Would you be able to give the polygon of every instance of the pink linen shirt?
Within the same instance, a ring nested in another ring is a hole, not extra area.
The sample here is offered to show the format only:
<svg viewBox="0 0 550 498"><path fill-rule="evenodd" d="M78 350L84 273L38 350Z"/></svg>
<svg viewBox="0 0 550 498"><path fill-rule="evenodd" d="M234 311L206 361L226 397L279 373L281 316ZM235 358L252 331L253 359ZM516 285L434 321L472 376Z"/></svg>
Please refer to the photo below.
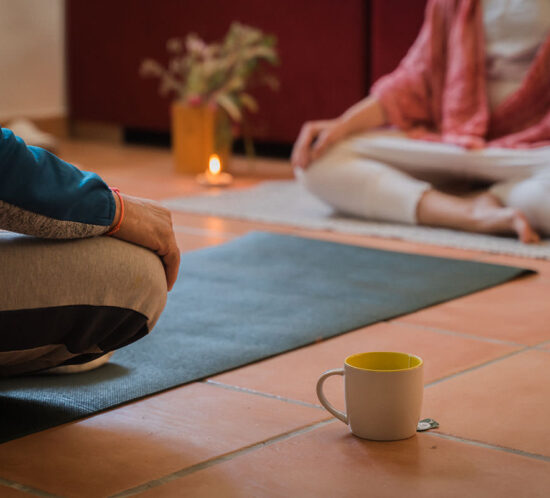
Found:
<svg viewBox="0 0 550 498"><path fill-rule="evenodd" d="M487 97L485 67L485 44L481 0L428 0L424 23L416 40L395 71L379 79L373 86L371 92L381 103L391 124L408 132L411 137L457 144L467 148L482 148L488 146L514 148L528 148L550 145L550 34L541 45L529 70L519 89L508 97L490 113Z"/></svg>

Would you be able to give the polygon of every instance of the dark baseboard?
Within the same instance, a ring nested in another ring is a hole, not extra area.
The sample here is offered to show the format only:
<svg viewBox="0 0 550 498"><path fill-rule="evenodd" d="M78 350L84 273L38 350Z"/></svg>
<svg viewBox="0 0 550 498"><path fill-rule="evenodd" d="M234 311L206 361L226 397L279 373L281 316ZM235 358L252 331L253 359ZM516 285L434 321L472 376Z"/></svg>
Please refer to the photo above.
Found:
<svg viewBox="0 0 550 498"><path fill-rule="evenodd" d="M123 133L123 139L125 143L163 147L170 147L171 144L170 133L166 132L135 128L125 127ZM254 147L255 155L262 157L288 159L290 156L292 144L280 142L262 141L254 140ZM244 140L240 139L235 139L233 146L233 153L241 155L246 154Z"/></svg>
<svg viewBox="0 0 550 498"><path fill-rule="evenodd" d="M276 158L281 159L289 159L292 148L292 144L279 142L259 141L254 140L253 144L254 146L255 155L262 157ZM234 140L233 149L233 153L243 155L246 153L244 141L241 139Z"/></svg>
<svg viewBox="0 0 550 498"><path fill-rule="evenodd" d="M123 141L128 144L145 145L163 147L171 147L171 138L169 132L157 131L139 128L124 127L123 132Z"/></svg>

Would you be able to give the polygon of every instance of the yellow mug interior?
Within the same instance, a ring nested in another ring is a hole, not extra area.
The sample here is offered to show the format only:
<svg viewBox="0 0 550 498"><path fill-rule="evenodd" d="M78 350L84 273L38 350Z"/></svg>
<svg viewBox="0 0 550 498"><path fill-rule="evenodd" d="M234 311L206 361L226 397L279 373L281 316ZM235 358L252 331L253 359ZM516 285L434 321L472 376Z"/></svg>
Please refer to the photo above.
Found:
<svg viewBox="0 0 550 498"><path fill-rule="evenodd" d="M408 370L420 367L424 361L420 357L406 353L394 352L366 352L352 355L346 358L345 362L347 365L358 369L374 371L393 371Z"/></svg>

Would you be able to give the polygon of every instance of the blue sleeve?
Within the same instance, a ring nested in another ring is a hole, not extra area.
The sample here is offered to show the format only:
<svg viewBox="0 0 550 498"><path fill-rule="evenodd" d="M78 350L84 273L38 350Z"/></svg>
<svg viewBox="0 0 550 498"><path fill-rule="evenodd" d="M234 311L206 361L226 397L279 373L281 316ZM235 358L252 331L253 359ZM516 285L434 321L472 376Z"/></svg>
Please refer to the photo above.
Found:
<svg viewBox="0 0 550 498"><path fill-rule="evenodd" d="M49 220L58 227L54 231L59 232L59 226L69 227L70 236L88 236L102 233L101 229L110 226L114 218L116 206L112 193L107 185L97 174L82 171L45 150L40 148L26 145L23 140L15 136L10 130L1 129L0 154L0 219L9 225L7 229L18 232L14 219L22 220L23 224L28 223L29 213L39 219L42 226ZM89 230L83 229L82 235L74 227L89 225L96 228ZM23 227L22 233L29 233L28 227ZM23 211L27 217L21 215L17 210ZM4 216L2 216L2 205L4 209Z"/></svg>

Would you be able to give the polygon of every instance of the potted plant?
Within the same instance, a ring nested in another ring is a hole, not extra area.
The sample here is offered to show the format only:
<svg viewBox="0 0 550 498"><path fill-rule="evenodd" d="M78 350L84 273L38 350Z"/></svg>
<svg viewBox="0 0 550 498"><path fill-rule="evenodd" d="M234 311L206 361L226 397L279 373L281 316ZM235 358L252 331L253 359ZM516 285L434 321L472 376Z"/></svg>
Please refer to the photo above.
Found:
<svg viewBox="0 0 550 498"><path fill-rule="evenodd" d="M253 83L264 83L275 89L279 83L273 76L262 72L263 61L275 65L278 61L274 37L266 35L257 29L234 22L221 43L207 44L195 34L189 34L184 41L176 38L167 41L167 50L172 55L166 67L151 58L143 61L140 70L141 76L151 76L160 78L160 94L166 95L172 92L177 97L172 105L172 141L177 171L192 173L204 170L210 154L217 153L222 159L222 164L227 164L233 138L233 126L242 124L246 111L255 112L258 108L257 102L247 91Z"/></svg>

